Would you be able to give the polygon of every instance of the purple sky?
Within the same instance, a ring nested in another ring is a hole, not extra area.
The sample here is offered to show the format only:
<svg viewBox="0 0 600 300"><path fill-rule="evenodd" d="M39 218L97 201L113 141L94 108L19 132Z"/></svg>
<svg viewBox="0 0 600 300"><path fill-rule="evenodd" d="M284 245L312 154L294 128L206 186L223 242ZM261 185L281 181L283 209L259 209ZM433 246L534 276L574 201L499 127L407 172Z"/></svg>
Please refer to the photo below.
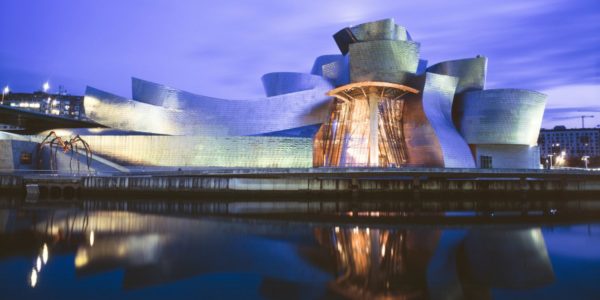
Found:
<svg viewBox="0 0 600 300"><path fill-rule="evenodd" d="M86 84L125 96L130 96L130 77L134 76L204 95L227 98L255 98L264 94L260 80L262 74L275 71L309 72L316 55L340 53L330 35L346 26L390 17L408 29L415 40L421 43L421 56L431 64L444 60L471 57L480 54L489 57L488 88L514 87L538 90L550 95L544 122L545 127L564 124L570 127L580 127L579 114L594 114L596 119L587 119L587 125L594 126L600 123L600 0L526 0L483 1L465 0L443 1L394 1L390 0L352 1L233 0L229 1L167 0L106 0L98 1L60 0L3 0L0 4L0 85L9 85L13 91L30 91L38 89L45 80L49 80L54 89L60 84L73 94L83 94Z"/></svg>

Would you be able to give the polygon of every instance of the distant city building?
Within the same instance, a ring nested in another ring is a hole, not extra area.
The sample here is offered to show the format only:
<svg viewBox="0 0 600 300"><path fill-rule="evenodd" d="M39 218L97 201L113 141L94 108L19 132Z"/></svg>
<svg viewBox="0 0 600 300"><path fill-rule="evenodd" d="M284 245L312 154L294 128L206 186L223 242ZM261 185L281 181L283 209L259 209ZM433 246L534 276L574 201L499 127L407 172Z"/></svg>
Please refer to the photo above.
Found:
<svg viewBox="0 0 600 300"><path fill-rule="evenodd" d="M58 93L60 94L50 94L43 92L37 92L33 93L9 93L4 96L3 105L34 112L59 116L77 119L81 119L83 116L83 97Z"/></svg>
<svg viewBox="0 0 600 300"><path fill-rule="evenodd" d="M591 158L600 157L600 128L588 128L568 129L563 126L557 126L552 129L542 129L538 140L538 144L540 148L542 157L555 156L564 154L566 159L580 159L585 156L589 156Z"/></svg>

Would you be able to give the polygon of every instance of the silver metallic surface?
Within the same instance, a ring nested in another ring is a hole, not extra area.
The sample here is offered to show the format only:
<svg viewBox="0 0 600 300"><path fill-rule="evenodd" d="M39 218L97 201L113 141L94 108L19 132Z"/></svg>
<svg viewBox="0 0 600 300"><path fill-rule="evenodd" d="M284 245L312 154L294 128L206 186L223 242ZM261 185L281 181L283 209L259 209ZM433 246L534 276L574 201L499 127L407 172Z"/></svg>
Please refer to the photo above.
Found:
<svg viewBox="0 0 600 300"><path fill-rule="evenodd" d="M339 61L343 60L345 56L340 54L330 54L326 55L322 55L316 58L314 62L311 70L311 74L321 76L323 76L323 66L330 63Z"/></svg>
<svg viewBox="0 0 600 300"><path fill-rule="evenodd" d="M305 168L312 167L312 138L293 138L262 136L238 136L234 137L200 136L100 136L82 136L94 151L94 155L99 156L115 162L123 166L171 166L194 167L246 167Z"/></svg>
<svg viewBox="0 0 600 300"><path fill-rule="evenodd" d="M422 94L424 112L435 132L440 144L444 160L444 167L453 168L472 168L476 166L470 150L466 142L456 129L452 121L452 106L455 89L459 80L455 77L429 73L425 73L425 83Z"/></svg>
<svg viewBox="0 0 600 300"><path fill-rule="evenodd" d="M193 94L189 92L184 91L164 85L141 79L132 77L132 100L173 109L187 109L196 107L198 101L220 101L223 99L216 98Z"/></svg>
<svg viewBox="0 0 600 300"><path fill-rule="evenodd" d="M456 90L456 94L459 94L465 91L474 90L482 90L485 88L485 84L487 71L487 58L482 56L477 56L479 57L440 62L427 68L427 72L456 77L458 78L458 84Z"/></svg>
<svg viewBox="0 0 600 300"><path fill-rule="evenodd" d="M516 89L495 89L497 90L474 91L465 93L463 101L459 106L455 106L459 132L463 135L468 144L507 144L536 145L546 102L546 95L538 92Z"/></svg>
<svg viewBox="0 0 600 300"><path fill-rule="evenodd" d="M350 27L350 31L351 31L358 42L380 40L400 40L404 41L408 40L407 30L403 27L395 24L394 19L390 18L372 22L369 22L354 26Z"/></svg>
<svg viewBox="0 0 600 300"><path fill-rule="evenodd" d="M197 116L190 112L181 110L169 109L158 106L131 100L112 94L91 87L87 87L84 99L84 106L86 110L87 117L99 123L112 128L123 130L162 134L170 134L174 135L193 134L193 132L202 130L202 127L194 123L185 122L188 120L192 120ZM219 131L225 134L225 129L218 130L211 128L215 131Z"/></svg>
<svg viewBox="0 0 600 300"><path fill-rule="evenodd" d="M89 87L84 98L84 105L89 118L101 124L117 129L169 135L215 135L222 136L245 135L255 135L322 123L327 119L331 98L326 96L324 90L315 89L255 100L224 100L196 95L157 84L140 80L138 86L144 86L135 94L137 98L148 102L154 99L163 99L162 107L120 97Z"/></svg>
<svg viewBox="0 0 600 300"><path fill-rule="evenodd" d="M486 156L491 158L492 168L496 169L499 168L522 169L540 169L540 150L538 146L520 145L500 145L483 144L481 145L473 145L477 168L482 168L482 156Z"/></svg>
<svg viewBox="0 0 600 300"><path fill-rule="evenodd" d="M404 84L417 70L419 62L419 44L411 41L381 40L350 44L349 52L350 62L350 74L351 82L372 81L380 81Z"/></svg>
<svg viewBox="0 0 600 300"><path fill-rule="evenodd" d="M264 74L261 78L265 92L267 97L271 97L286 94L313 89L317 89L328 90L333 88L333 85L326 79L321 76L303 73L289 72L275 72Z"/></svg>
<svg viewBox="0 0 600 300"><path fill-rule="evenodd" d="M389 40L408 41L412 40L410 35L404 27L395 24L393 19L385 19L377 21L364 23L354 26L344 28L336 33L335 33L333 37L341 52L345 55L348 53L349 47L352 43L381 40Z"/></svg>
<svg viewBox="0 0 600 300"><path fill-rule="evenodd" d="M345 85L350 83L350 73L349 60L348 56L341 56L338 60L322 65L322 76L330 81L337 87Z"/></svg>

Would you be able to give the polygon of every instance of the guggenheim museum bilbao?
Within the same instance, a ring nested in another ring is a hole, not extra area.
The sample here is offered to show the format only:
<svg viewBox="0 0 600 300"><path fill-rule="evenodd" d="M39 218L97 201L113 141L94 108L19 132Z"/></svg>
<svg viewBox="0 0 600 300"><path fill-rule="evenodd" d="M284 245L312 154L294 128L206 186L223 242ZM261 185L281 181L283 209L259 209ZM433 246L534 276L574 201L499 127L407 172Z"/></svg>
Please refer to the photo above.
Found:
<svg viewBox="0 0 600 300"><path fill-rule="evenodd" d="M219 99L195 94L136 78L132 78L132 99L126 98L91 87L86 88L84 108L88 121L85 125L54 129L28 134L3 133L0 150L4 153L0 161L0 168L73 170L85 161L90 169L127 171L132 169L159 167L255 167L260 168L363 167L528 168L540 168L539 150L536 146L547 97L539 92L517 89L486 89L487 58L483 56L441 62L431 65L419 57L420 44L414 41L404 27L396 25L391 18L341 29L333 37L341 53L317 57L310 74L287 72L267 73L262 78L266 96L260 99L240 100Z"/></svg>

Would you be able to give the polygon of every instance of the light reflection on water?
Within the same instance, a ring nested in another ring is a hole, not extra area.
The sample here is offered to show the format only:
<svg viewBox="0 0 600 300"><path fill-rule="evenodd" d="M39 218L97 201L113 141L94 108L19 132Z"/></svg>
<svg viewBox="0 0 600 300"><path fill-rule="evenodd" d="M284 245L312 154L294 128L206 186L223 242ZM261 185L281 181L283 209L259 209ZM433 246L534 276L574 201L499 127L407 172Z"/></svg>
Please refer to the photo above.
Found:
<svg viewBox="0 0 600 300"><path fill-rule="evenodd" d="M434 225L389 225L290 221L229 217L216 217L70 208L27 209L26 208L0 209L0 288L4 295L31 298L42 295L52 298L160 297L193 298L204 295L208 298L236 298L279 299L293 295L302 298L395 299L413 299L560 298L579 295L583 298L600 293L596 280L600 274L600 225ZM565 280L565 274L578 279L578 286L586 288L573 290L571 280ZM236 287L231 290L224 282ZM560 242L572 243L573 247Z"/></svg>

